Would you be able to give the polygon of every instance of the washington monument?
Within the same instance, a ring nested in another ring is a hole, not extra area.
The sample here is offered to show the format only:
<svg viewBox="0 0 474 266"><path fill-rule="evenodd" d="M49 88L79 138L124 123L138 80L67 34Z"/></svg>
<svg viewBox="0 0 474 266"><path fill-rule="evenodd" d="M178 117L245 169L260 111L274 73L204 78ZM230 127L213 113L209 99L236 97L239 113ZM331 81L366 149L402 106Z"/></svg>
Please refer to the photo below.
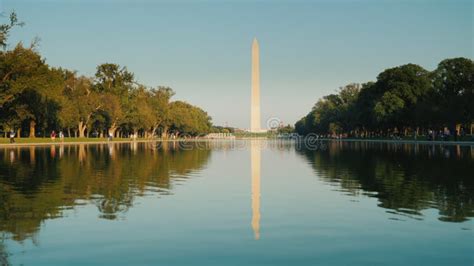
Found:
<svg viewBox="0 0 474 266"><path fill-rule="evenodd" d="M251 69L252 67L251 78L251 124L250 131L255 133L262 132L261 128L260 113L260 82L259 59L259 46L258 42L255 37L252 44L252 64Z"/></svg>

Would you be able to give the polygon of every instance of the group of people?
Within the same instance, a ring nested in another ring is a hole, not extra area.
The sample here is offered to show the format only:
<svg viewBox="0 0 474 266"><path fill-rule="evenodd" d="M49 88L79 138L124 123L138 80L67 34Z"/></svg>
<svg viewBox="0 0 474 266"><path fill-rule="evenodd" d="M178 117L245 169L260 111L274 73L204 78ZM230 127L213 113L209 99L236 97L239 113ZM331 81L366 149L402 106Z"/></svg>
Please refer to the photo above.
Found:
<svg viewBox="0 0 474 266"><path fill-rule="evenodd" d="M57 133L53 130L50 135L50 137L52 141L56 141L55 140L57 136L61 141L64 141L64 137L65 137L63 132L61 131L60 131ZM8 135L10 142L11 143L15 143L15 140L16 134L12 129ZM110 141L113 139L113 135L110 133L108 133L108 141Z"/></svg>
<svg viewBox="0 0 474 266"><path fill-rule="evenodd" d="M459 131L456 129L450 130L450 129L446 127L442 130L437 131L429 129L428 132L427 138L431 141L440 140L445 141L449 140L452 136L454 137L454 141L458 141L458 138L461 137L465 136L465 132L463 127L461 127Z"/></svg>
<svg viewBox="0 0 474 266"><path fill-rule="evenodd" d="M58 136L55 131L53 130L50 135L51 140L54 141L56 140L57 135L62 142L64 139L64 135L62 131L59 131ZM10 143L15 143L15 139L16 135L14 131L12 129L9 134Z"/></svg>
<svg viewBox="0 0 474 266"><path fill-rule="evenodd" d="M64 139L64 133L61 131L60 130L58 134L55 134L57 133L53 130L50 135L51 140L54 141L55 141L56 137L58 136L61 141L65 140Z"/></svg>

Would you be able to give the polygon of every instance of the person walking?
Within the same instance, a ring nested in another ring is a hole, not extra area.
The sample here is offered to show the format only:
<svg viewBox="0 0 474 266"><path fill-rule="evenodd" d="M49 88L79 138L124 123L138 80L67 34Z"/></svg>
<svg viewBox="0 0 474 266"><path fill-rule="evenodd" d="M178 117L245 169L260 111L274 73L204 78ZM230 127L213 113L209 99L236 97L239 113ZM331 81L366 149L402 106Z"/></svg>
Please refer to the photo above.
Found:
<svg viewBox="0 0 474 266"><path fill-rule="evenodd" d="M55 141L56 135L55 131L53 130L50 135L52 141Z"/></svg>
<svg viewBox="0 0 474 266"><path fill-rule="evenodd" d="M15 133L12 129L9 136L10 136L10 143L15 143Z"/></svg>
<svg viewBox="0 0 474 266"><path fill-rule="evenodd" d="M64 135L62 131L59 131L59 137L61 141L64 141Z"/></svg>

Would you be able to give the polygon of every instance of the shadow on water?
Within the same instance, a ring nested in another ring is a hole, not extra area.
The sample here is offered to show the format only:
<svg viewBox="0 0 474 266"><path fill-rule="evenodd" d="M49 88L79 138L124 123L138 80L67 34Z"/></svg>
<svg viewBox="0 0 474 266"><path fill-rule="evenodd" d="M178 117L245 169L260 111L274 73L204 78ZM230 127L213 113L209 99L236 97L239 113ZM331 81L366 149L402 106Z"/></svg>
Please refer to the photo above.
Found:
<svg viewBox="0 0 474 266"><path fill-rule="evenodd" d="M354 142L330 142L317 150L297 149L298 153L303 156L312 167L318 177L332 185L342 193L354 196L365 195L377 198L379 202L378 206L387 209L387 213L399 215L415 219L423 219L422 210L434 208L439 210L439 220L447 222L464 222L474 216L474 147L428 145L394 144Z"/></svg>
<svg viewBox="0 0 474 266"><path fill-rule="evenodd" d="M19 148L6 148L0 151L0 231L18 242L32 237L33 242L42 222L46 219L56 218L64 216L66 210L73 209L78 205L93 204L97 207L100 219L119 219L134 203L136 197L155 195L161 196L171 194L173 186L183 182L206 165L211 153L211 149L194 149L182 150L171 144L164 144L159 147L150 143L132 144L86 145ZM0 262L3 266L8 256L4 244L0 241Z"/></svg>

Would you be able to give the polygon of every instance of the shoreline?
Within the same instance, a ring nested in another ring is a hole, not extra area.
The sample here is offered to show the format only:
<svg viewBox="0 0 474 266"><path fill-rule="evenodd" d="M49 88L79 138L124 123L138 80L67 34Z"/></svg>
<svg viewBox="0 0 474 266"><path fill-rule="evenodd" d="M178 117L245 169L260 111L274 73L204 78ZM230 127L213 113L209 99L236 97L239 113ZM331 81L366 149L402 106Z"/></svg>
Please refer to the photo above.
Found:
<svg viewBox="0 0 474 266"><path fill-rule="evenodd" d="M402 140L376 139L336 139L322 138L321 141L325 141L348 142L368 142L379 143L402 144L417 144L430 145L428 144L437 145L451 145L470 146L474 146L474 141L443 141L435 140L437 141L421 140L406 140L400 139Z"/></svg>
<svg viewBox="0 0 474 266"><path fill-rule="evenodd" d="M127 140L115 140L109 141L105 140L89 141L62 141L34 142L12 143L0 143L0 148L14 147L45 146L76 145L113 144L136 143L170 142L208 142L221 141L250 140L254 139L263 140L274 140L287 141L287 140L298 141L299 140L285 139L279 139L256 137L258 138L246 138L224 139L173 139L175 140L167 139L149 139ZM401 144L411 144L434 145L443 145L450 146L454 145L467 146L474 146L474 141L439 141L417 140L405 140L365 139L339 139L321 138L317 140L320 141L345 142L365 142L378 143ZM302 139L303 143L304 139Z"/></svg>
<svg viewBox="0 0 474 266"><path fill-rule="evenodd" d="M138 140L115 140L109 141L105 140L91 141L65 141L43 142L34 142L28 143L30 142L20 143L0 143L0 147L2 148L7 147L18 147L39 146L48 146L55 145L53 146L64 145L82 145L105 144L109 144L136 143L158 142L169 141L183 141L181 140L170 140L150 139L148 140L142 139Z"/></svg>
<svg viewBox="0 0 474 266"><path fill-rule="evenodd" d="M198 142L221 141L230 141L233 139L138 139L136 140L115 140L109 141L105 140L89 141L58 141L50 142L52 141L46 142L30 142L0 143L0 148L13 147L18 147L41 146L50 146L54 145L55 146L66 145L70 146L71 145L88 145L101 144L99 145L108 144L113 144L136 143L143 143L166 142Z"/></svg>

